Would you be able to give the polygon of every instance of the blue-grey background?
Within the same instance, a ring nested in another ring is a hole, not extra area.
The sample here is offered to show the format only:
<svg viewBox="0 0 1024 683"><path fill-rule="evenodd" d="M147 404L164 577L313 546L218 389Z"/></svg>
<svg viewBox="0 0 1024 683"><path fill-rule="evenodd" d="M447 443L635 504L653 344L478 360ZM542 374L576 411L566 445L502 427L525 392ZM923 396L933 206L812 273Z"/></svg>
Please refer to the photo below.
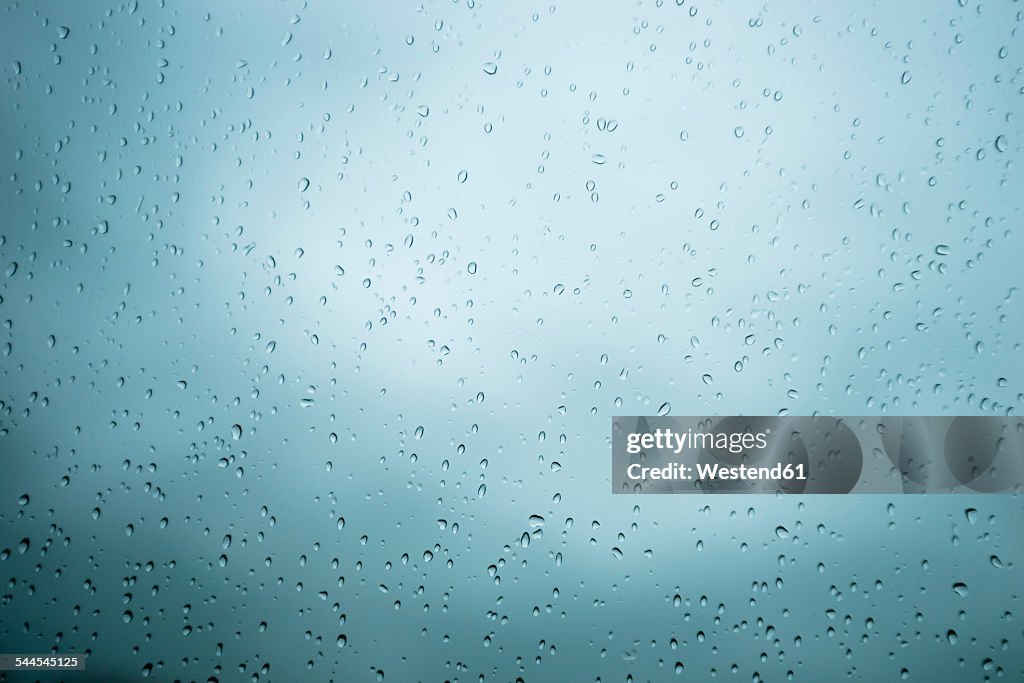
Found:
<svg viewBox="0 0 1024 683"><path fill-rule="evenodd" d="M1018 680L1024 673L1021 578L1024 507L1019 496L751 498L613 497L609 492L610 422L614 414L1017 414L1022 403L1021 176L1024 6L1009 1L720 3L702 0L587 3L411 2L35 2L10 0L0 8L0 165L0 650L90 652L89 671L66 680L307 681Z"/></svg>

